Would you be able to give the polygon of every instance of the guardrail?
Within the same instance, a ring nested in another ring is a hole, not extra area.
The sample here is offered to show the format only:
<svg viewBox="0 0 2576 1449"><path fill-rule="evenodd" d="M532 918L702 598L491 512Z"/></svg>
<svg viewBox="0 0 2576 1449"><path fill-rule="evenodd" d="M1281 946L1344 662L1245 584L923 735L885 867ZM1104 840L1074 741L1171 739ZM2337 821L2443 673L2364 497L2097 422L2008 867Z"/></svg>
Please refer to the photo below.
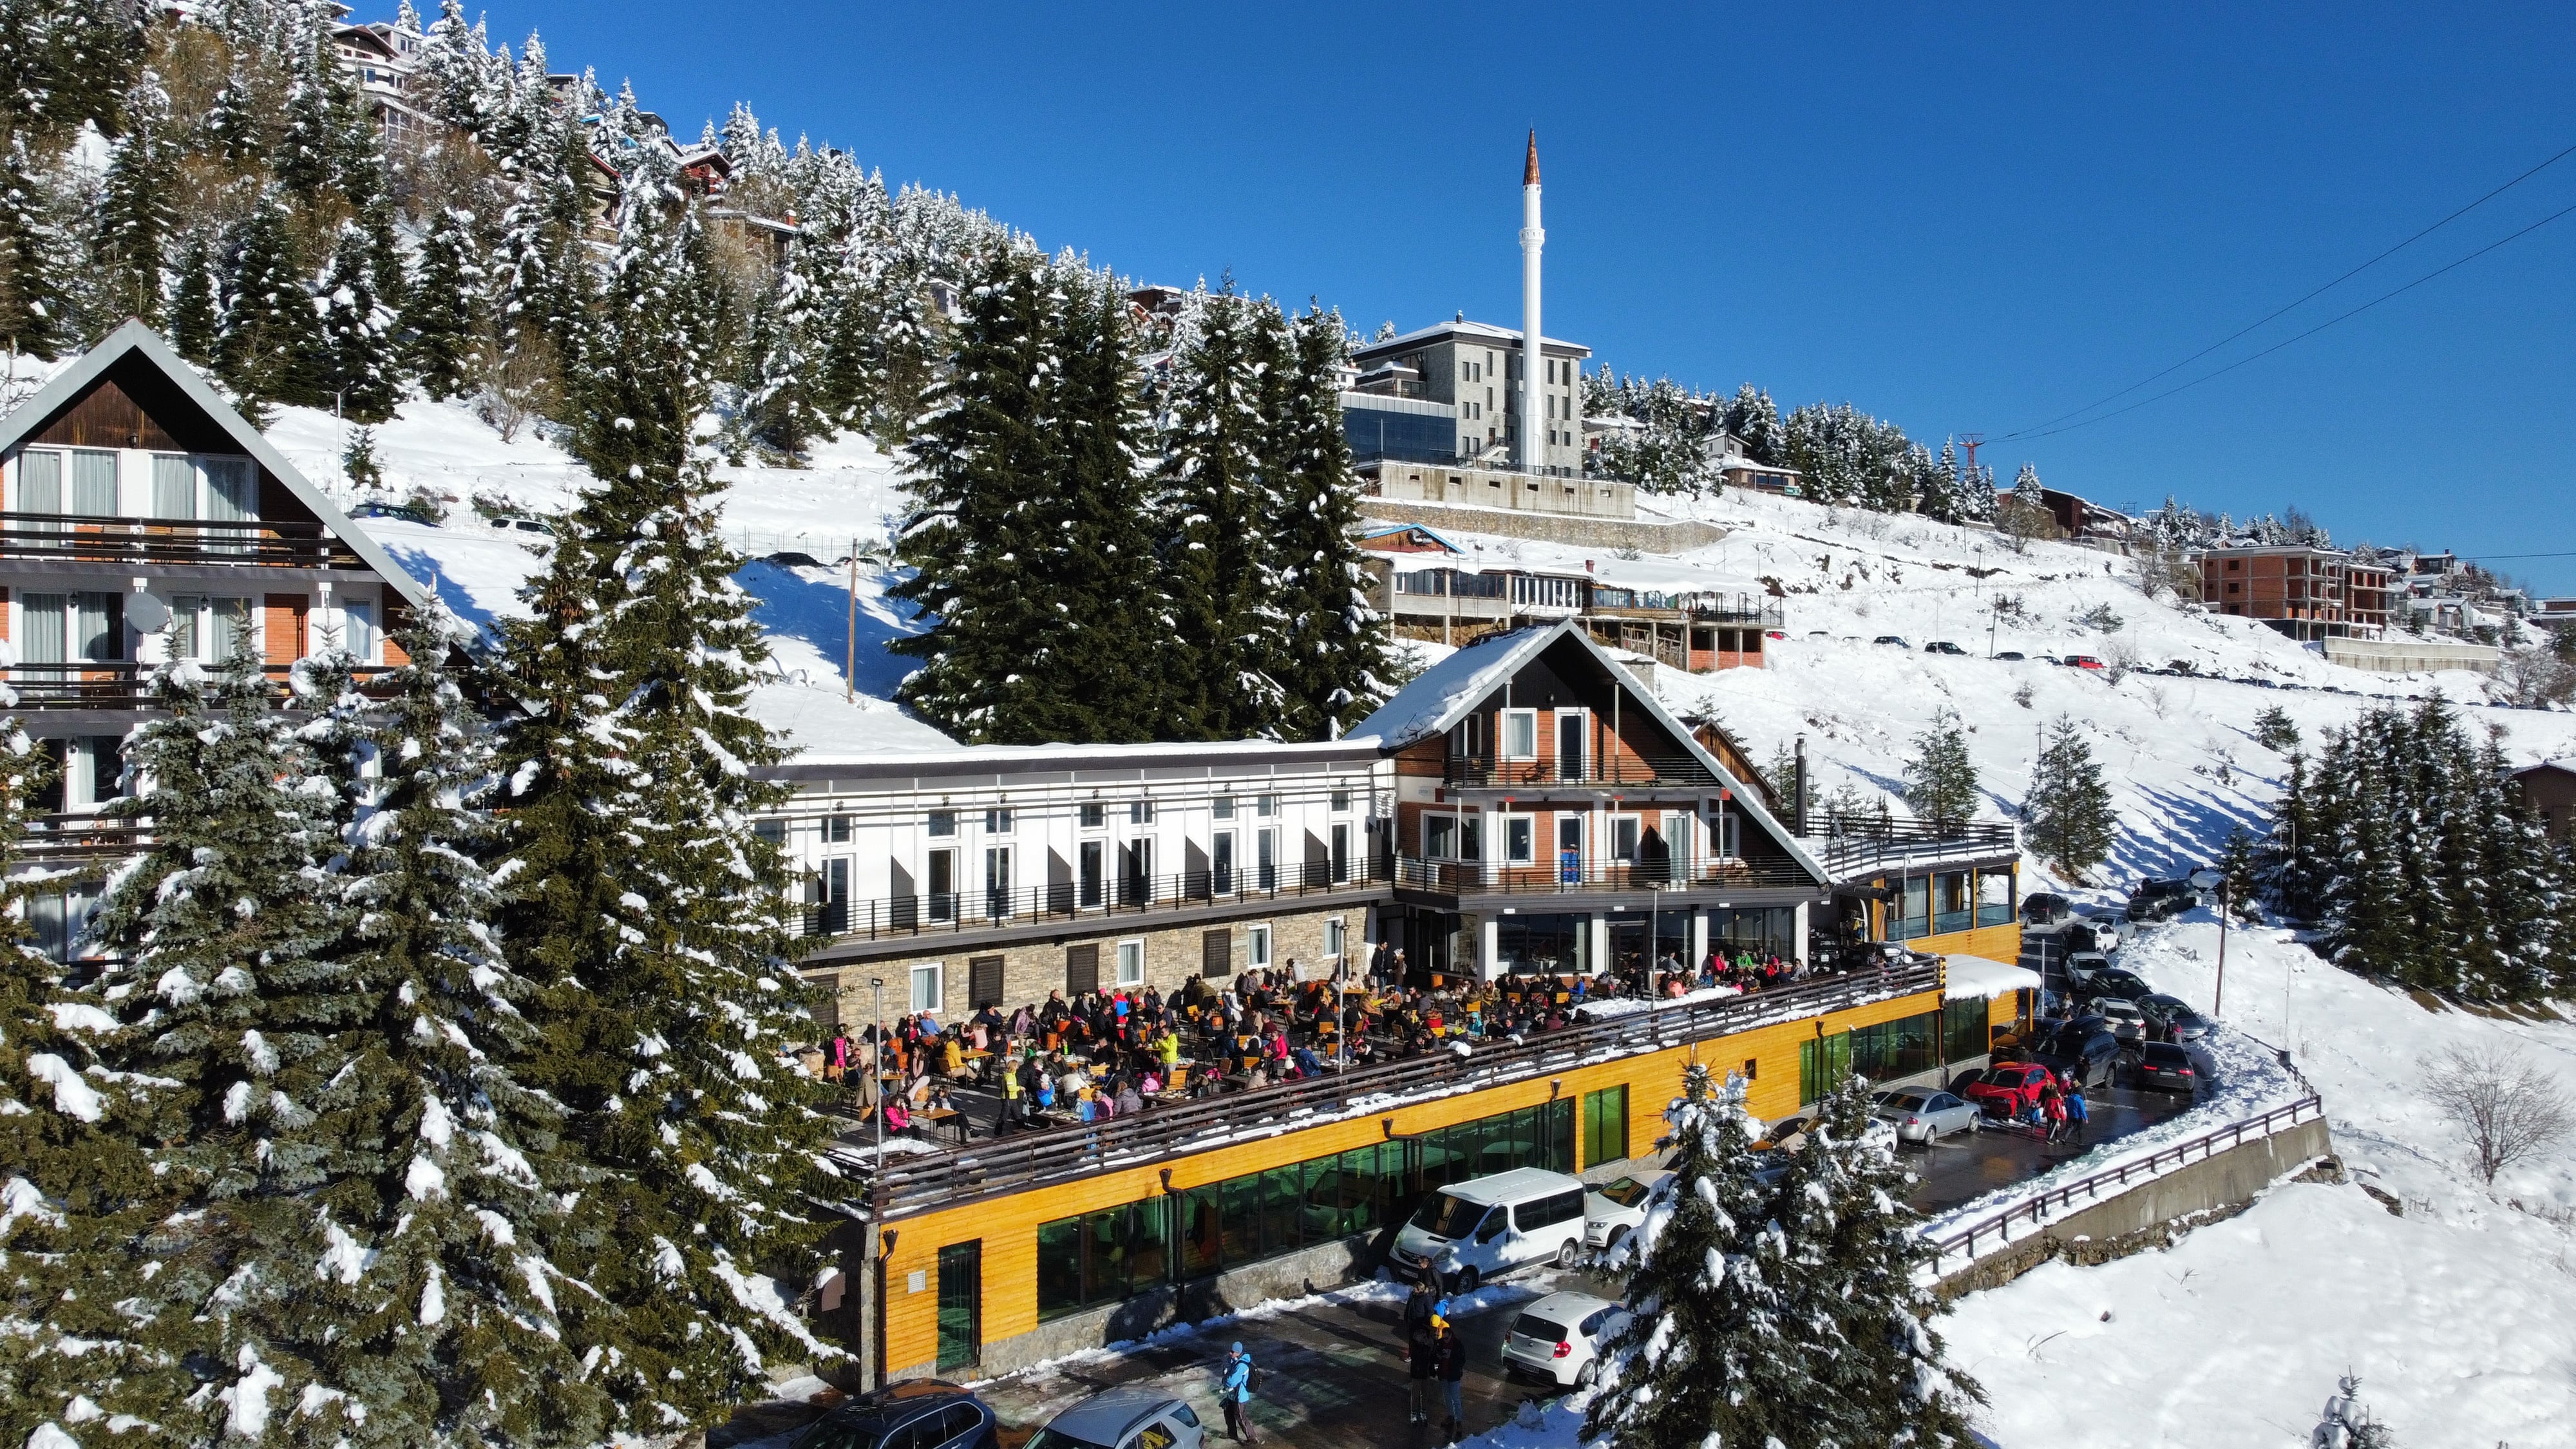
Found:
<svg viewBox="0 0 2576 1449"><path fill-rule="evenodd" d="M839 1153L840 1160L868 1175L875 1217L1045 1187L1257 1136L1275 1135L1342 1119L1371 1098L1392 1099L1480 1089L1558 1071L1608 1055L1634 1055L1934 989L1940 984L1940 964L1930 958L1733 997L1641 1010L1512 1042L1489 1043L1464 1056L1448 1051L1197 1101L1091 1124L1048 1129L926 1154L909 1154L879 1163L859 1152Z"/></svg>
<svg viewBox="0 0 2576 1449"><path fill-rule="evenodd" d="M321 524L290 521L139 518L0 511L0 559L130 563L234 564L279 567L364 568L356 552Z"/></svg>
<svg viewBox="0 0 2576 1449"><path fill-rule="evenodd" d="M1932 1241L1937 1263L1945 1266L1954 1255L1965 1265L1976 1261L1978 1239L1992 1235L1995 1248L2013 1242L2011 1228L2015 1222L2026 1222L2035 1227L2056 1211L2075 1205L2079 1198L2095 1201L2128 1189L2130 1185L2161 1177L2196 1160L2205 1160L2252 1137L2265 1137L2301 1121L2323 1116L2321 1097L2311 1094L2294 1102L2221 1127L2156 1152L2048 1189Z"/></svg>
<svg viewBox="0 0 2576 1449"><path fill-rule="evenodd" d="M1800 844L1836 877L1845 877L1882 865L1902 865L1916 861L2014 853L2018 848L2017 827L2009 823L1972 823L1944 829L1919 821L1836 822L1824 835L1801 837Z"/></svg>
<svg viewBox="0 0 2576 1449"><path fill-rule="evenodd" d="M1303 861L1287 865L1239 865L1151 877L1117 876L1023 887L979 888L845 901L808 901L801 905L799 937L822 942L858 941L955 934L1009 927L1245 903L1370 893L1382 890L1388 877L1375 859L1357 853L1337 869L1330 861Z"/></svg>
<svg viewBox="0 0 2576 1449"><path fill-rule="evenodd" d="M57 813L30 816L18 848L20 858L31 861L59 861L105 858L132 854L150 845L152 827L146 822L89 814Z"/></svg>
<svg viewBox="0 0 2576 1449"><path fill-rule="evenodd" d="M1488 756L1450 756L1444 761L1443 784L1461 789L1558 785L1573 786L1672 786L1713 787L1722 783L1716 774L1690 756L1629 757L1587 760L1571 770L1553 758L1507 759Z"/></svg>

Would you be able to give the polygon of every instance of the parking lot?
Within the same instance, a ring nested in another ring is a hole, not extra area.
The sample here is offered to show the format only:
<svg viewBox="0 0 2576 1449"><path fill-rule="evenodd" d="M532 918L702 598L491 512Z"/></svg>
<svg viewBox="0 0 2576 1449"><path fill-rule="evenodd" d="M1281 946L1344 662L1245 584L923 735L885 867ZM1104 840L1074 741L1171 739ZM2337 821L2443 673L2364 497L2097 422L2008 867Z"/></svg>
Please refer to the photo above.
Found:
<svg viewBox="0 0 2576 1449"><path fill-rule="evenodd" d="M2082 1142L2045 1143L2037 1134L2005 1126L1954 1135L1928 1147L1905 1146L1901 1157L1919 1176L1910 1204L1926 1215L1945 1211L2001 1187L2031 1178L2106 1141L2125 1136L2187 1110L2193 1100L2186 1095L2114 1086L2087 1093L2090 1127Z"/></svg>

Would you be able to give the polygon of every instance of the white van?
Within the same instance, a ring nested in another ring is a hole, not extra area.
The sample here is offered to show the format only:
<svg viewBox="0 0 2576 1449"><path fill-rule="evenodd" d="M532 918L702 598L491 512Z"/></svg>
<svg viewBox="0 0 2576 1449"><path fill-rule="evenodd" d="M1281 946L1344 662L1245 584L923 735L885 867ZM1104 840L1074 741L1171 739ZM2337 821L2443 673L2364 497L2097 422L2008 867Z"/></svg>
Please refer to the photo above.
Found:
<svg viewBox="0 0 2576 1449"><path fill-rule="evenodd" d="M1546 1261L1570 1268L1583 1250L1585 1229L1584 1184L1575 1176L1533 1168L1521 1168L1444 1187L1425 1199L1396 1238L1391 1265L1399 1277L1414 1279L1431 1273L1451 1291L1464 1294L1514 1268Z"/></svg>

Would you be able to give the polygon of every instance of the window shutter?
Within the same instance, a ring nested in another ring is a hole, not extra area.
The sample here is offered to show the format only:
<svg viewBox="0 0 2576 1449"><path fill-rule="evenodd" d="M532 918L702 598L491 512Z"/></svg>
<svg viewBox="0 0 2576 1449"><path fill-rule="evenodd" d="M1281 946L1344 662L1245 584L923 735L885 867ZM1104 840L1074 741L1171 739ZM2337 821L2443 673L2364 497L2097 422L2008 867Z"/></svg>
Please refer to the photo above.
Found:
<svg viewBox="0 0 2576 1449"><path fill-rule="evenodd" d="M814 1025L825 1034L835 1031L840 1027L839 1001L839 987L840 979L837 974L808 978L808 985L816 994L809 1007Z"/></svg>
<svg viewBox="0 0 2576 1449"><path fill-rule="evenodd" d="M1003 995L1005 960L1001 955L969 958L970 988L970 1009L979 1010L988 1006L999 1006ZM1097 947L1091 947L1093 952L1096 960Z"/></svg>
<svg viewBox="0 0 2576 1449"><path fill-rule="evenodd" d="M1100 947L1096 943L1068 947L1066 955L1066 993L1069 1000L1099 988L1099 965Z"/></svg>
<svg viewBox="0 0 2576 1449"><path fill-rule="evenodd" d="M1231 973L1232 961L1232 933L1230 929L1209 930L1203 934L1203 975L1210 978L1224 977Z"/></svg>

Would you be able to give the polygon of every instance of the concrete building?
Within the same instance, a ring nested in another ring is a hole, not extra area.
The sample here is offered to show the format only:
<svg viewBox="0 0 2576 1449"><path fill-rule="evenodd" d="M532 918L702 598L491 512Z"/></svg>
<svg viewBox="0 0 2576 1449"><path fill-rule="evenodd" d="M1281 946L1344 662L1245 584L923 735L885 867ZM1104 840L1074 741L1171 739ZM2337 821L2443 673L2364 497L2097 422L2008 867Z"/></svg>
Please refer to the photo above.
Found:
<svg viewBox="0 0 2576 1449"><path fill-rule="evenodd" d="M2388 626L2393 573L2385 565L2361 562L2342 552L2301 545L2227 544L2203 551L2199 560L2202 604L2227 615L2258 619L2295 640L2310 641L2332 638L2380 638Z"/></svg>

